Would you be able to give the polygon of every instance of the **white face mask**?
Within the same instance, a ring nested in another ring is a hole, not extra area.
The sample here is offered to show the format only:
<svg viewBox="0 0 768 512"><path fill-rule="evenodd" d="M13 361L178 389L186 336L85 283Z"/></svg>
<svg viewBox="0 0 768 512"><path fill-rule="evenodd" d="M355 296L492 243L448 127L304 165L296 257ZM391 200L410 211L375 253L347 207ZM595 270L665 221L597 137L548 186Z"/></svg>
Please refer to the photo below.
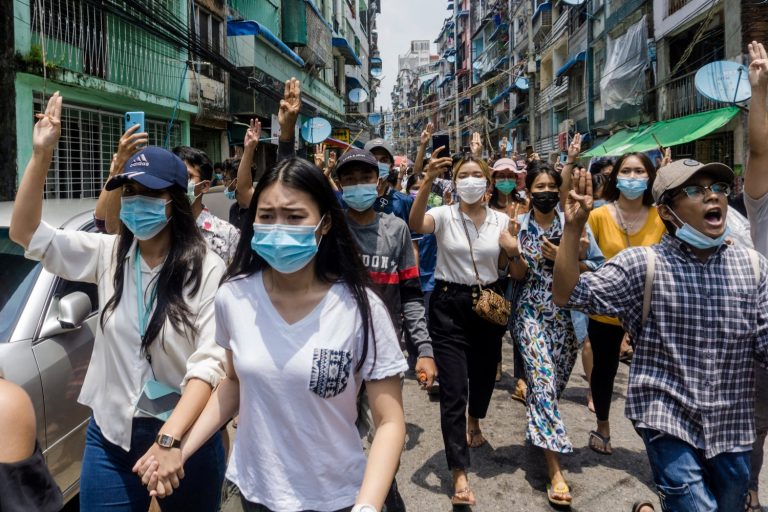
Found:
<svg viewBox="0 0 768 512"><path fill-rule="evenodd" d="M457 181L456 185L457 193L462 201L468 204L473 204L482 199L488 188L488 183L485 178L471 177L467 177Z"/></svg>

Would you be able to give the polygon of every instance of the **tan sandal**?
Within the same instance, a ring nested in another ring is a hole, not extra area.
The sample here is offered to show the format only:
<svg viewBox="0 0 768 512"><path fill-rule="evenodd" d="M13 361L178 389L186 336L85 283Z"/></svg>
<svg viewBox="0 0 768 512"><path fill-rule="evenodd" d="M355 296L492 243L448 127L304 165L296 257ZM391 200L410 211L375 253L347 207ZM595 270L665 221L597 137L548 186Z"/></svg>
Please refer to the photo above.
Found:
<svg viewBox="0 0 768 512"><path fill-rule="evenodd" d="M547 484L547 494L549 502L554 505L565 506L571 506L572 498L568 485L564 482L559 482L553 486L551 484Z"/></svg>
<svg viewBox="0 0 768 512"><path fill-rule="evenodd" d="M460 505L468 506L472 506L476 505L476 499L473 492L468 486L464 488L455 492L451 499L451 504L455 506L462 506Z"/></svg>

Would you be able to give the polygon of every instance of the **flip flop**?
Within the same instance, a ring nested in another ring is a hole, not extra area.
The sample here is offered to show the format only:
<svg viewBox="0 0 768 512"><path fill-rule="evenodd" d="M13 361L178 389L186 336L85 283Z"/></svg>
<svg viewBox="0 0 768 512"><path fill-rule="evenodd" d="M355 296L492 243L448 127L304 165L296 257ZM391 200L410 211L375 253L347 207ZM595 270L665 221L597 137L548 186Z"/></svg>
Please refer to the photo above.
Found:
<svg viewBox="0 0 768 512"><path fill-rule="evenodd" d="M468 486L464 488L455 492L451 499L451 504L455 506L473 506L476 504L476 500L474 494Z"/></svg>
<svg viewBox="0 0 768 512"><path fill-rule="evenodd" d="M572 501L572 497L570 495L570 490L568 486L565 482L558 482L554 487L550 484L547 484L547 494L550 504L561 506L570 506ZM568 499L560 499L554 497L559 494L560 496L568 494Z"/></svg>
<svg viewBox="0 0 768 512"><path fill-rule="evenodd" d="M593 430L589 432L589 439L588 444L589 448L598 453L602 455L611 455L613 451L608 451L611 449L610 436L607 437L602 435L598 432ZM603 448L599 449L592 443L592 439L595 439L601 443L602 443Z"/></svg>
<svg viewBox="0 0 768 512"><path fill-rule="evenodd" d="M652 502L645 500L647 501L639 501L634 503L632 508L632 512L638 512L644 507L649 507L653 510L655 510L655 508Z"/></svg>
<svg viewBox="0 0 768 512"><path fill-rule="evenodd" d="M470 448L479 448L487 443L487 439L485 439L483 435L481 430L469 430L467 433L467 443ZM479 436L483 440L479 443L475 445L475 438Z"/></svg>
<svg viewBox="0 0 768 512"><path fill-rule="evenodd" d="M745 510L746 512L753 511L761 512L762 508L760 504L759 503L755 505L752 501L752 494L748 492L747 496L747 500L745 504Z"/></svg>

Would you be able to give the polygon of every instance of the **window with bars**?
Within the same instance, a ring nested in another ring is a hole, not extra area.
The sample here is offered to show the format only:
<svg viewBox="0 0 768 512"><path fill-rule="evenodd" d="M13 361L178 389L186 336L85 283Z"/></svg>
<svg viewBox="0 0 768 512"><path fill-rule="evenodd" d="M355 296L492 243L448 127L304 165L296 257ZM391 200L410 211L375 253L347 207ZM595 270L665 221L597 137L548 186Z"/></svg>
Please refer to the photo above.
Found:
<svg viewBox="0 0 768 512"><path fill-rule="evenodd" d="M223 21L199 6L194 6L194 13L195 17L194 26L197 30L197 36L201 44L219 54L223 54L223 36L225 29L223 26ZM200 64L200 73L213 79L219 81L223 81L223 71L219 68L211 64ZM198 55L197 60L203 60Z"/></svg>
<svg viewBox="0 0 768 512"><path fill-rule="evenodd" d="M100 110L77 105L65 104L62 109L62 134L46 179L44 198L48 199L55 198L73 199L98 197L108 176L111 161L124 128L124 114ZM145 119L145 125L151 145L164 146L168 123L161 120ZM171 148L181 144L181 123L175 122L172 129L169 144ZM43 105L42 96L38 94L34 103L35 112L41 111Z"/></svg>

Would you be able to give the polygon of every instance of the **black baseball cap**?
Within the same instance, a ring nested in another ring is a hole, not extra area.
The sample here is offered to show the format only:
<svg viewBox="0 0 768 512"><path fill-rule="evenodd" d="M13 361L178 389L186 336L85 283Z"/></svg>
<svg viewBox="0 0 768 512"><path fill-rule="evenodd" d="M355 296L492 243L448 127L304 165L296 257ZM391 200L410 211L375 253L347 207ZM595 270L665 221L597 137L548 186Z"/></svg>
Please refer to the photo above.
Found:
<svg viewBox="0 0 768 512"><path fill-rule="evenodd" d="M344 168L356 165L369 168L378 172L378 162L370 151L356 148L351 148L341 156L337 162L335 169L337 177Z"/></svg>
<svg viewBox="0 0 768 512"><path fill-rule="evenodd" d="M164 189L175 185L186 190L188 182L188 172L186 166L182 160L171 152L160 147L148 146L137 153L124 165L123 172L109 179L105 186L106 191L113 190L130 181L134 181L150 189L157 190Z"/></svg>

